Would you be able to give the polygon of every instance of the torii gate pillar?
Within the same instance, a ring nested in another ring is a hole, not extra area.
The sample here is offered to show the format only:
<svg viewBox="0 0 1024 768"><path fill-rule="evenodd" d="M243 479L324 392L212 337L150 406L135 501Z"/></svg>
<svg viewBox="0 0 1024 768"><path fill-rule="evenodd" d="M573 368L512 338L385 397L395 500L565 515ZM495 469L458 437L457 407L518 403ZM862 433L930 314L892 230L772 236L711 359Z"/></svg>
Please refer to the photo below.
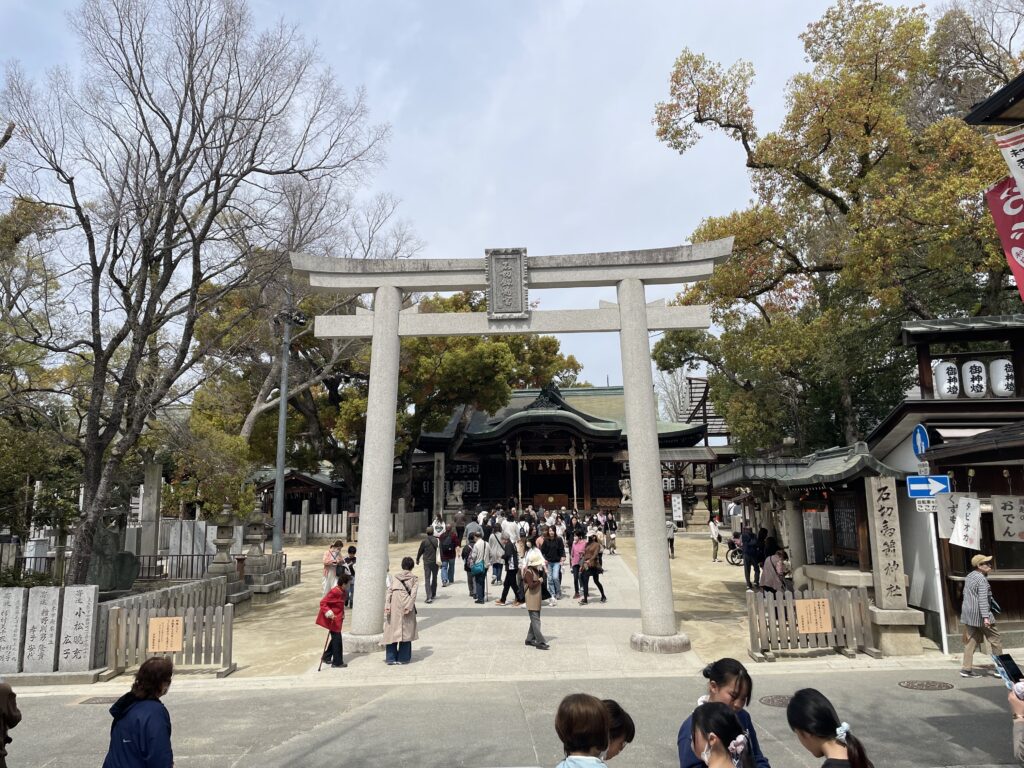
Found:
<svg viewBox="0 0 1024 768"><path fill-rule="evenodd" d="M317 337L333 338L372 337L369 395L360 504L360 607L355 610L347 645L354 651L376 650L381 639L394 462L400 340L401 336L476 335L617 331L620 335L641 606L641 629L630 638L634 650L670 653L690 650L689 638L679 631L673 608L671 575L664 531L665 522L649 341L649 330L698 329L710 326L710 312L707 306L666 307L663 302L646 303L644 285L680 283L703 279L732 252L732 237L704 244L640 251L527 258L525 249L488 250L486 259L384 261L332 259L292 253L293 269L309 278L311 287L337 293L374 293L374 311L350 316L319 316L314 324ZM603 286L616 285L619 304L590 309L531 312L527 299L528 285L539 288ZM400 310L402 291L447 291L489 289L488 313L426 314Z"/></svg>
<svg viewBox="0 0 1024 768"><path fill-rule="evenodd" d="M644 287L638 278L629 278L618 283L617 294L621 322L620 343L624 390L631 493L633 498L636 553L641 609L642 631L631 636L633 649L665 652L689 651L690 643L684 634L678 633L674 611L671 574L665 537L665 521L659 448Z"/></svg>
<svg viewBox="0 0 1024 768"><path fill-rule="evenodd" d="M351 650L375 650L382 633L382 617L385 595L385 582L388 569L388 548L391 511L400 354L400 338L398 330L401 295L399 289L393 286L380 286L374 294L370 372L360 505L359 534L359 593L361 610L353 610L353 628L348 637Z"/></svg>

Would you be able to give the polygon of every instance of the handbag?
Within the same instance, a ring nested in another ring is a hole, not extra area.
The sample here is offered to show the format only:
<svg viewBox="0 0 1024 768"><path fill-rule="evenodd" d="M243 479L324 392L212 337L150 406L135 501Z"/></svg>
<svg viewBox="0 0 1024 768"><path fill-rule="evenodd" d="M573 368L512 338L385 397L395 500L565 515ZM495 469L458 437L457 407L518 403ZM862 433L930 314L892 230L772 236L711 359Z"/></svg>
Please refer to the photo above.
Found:
<svg viewBox="0 0 1024 768"><path fill-rule="evenodd" d="M405 589L407 594L411 599L411 591L407 585L404 581L399 581ZM413 603L413 610L415 616L418 612L415 603Z"/></svg>
<svg viewBox="0 0 1024 768"><path fill-rule="evenodd" d="M996 600L993 595L990 594L989 599L989 607L992 614L995 615L1002 613L1002 608Z"/></svg>
<svg viewBox="0 0 1024 768"><path fill-rule="evenodd" d="M483 560L476 560L470 568L470 572L475 575L483 574L486 570L486 565Z"/></svg>

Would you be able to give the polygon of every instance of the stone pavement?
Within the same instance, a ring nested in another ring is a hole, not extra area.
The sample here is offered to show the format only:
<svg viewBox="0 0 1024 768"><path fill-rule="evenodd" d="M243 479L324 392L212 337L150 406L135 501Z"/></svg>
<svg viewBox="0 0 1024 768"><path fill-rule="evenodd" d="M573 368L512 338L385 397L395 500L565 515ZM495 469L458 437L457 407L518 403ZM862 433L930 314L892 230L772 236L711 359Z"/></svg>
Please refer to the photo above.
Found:
<svg viewBox="0 0 1024 768"><path fill-rule="evenodd" d="M542 609L542 627L553 649L545 652L523 645L528 625L526 609L472 604L460 564L455 585L438 589L438 600L426 606L421 585L418 603L419 641L414 643L413 663L403 668L383 665L383 653L346 654L347 669L329 671L344 676L343 685L450 679L467 668L496 679L544 679L549 677L600 678L613 669L620 675L666 676L697 673L707 661L730 655L768 674L805 669L869 669L956 668L959 659L930 650L920 656L877 660L863 655L851 660L828 651L807 651L773 664L754 665L748 658L743 568L710 561L710 546L705 536L681 535L676 540L676 558L670 561L680 629L692 639L692 652L674 655L639 654L629 649L629 636L640 628L638 584L635 575L635 551L629 538L620 540L620 556L606 556L603 581L610 601L580 606L567 597L556 607ZM313 623L320 597L320 559L325 547L288 548L289 558L303 560L303 582L275 605L248 612L235 623L235 657L240 669L231 677L314 676L326 633ZM418 541L390 545L389 557L392 564L417 551ZM491 601L500 594L500 587L489 585ZM562 578L571 595L571 573ZM362 610L357 586L355 610Z"/></svg>
<svg viewBox="0 0 1024 768"><path fill-rule="evenodd" d="M365 766L467 767L554 766L561 758L553 715L562 696L581 691L620 702L637 723L637 737L609 768L676 767L676 732L704 689L704 681L692 673L675 677L621 677L613 669L602 679L561 679L496 680L468 663L454 679L429 683L338 686L347 670L332 670L319 676L199 681L176 677L164 701L172 718L176 768L361 768ZM954 671L913 673L902 670L813 671L761 674L782 664L762 664L753 670L755 700L748 707L763 750L775 768L813 768L821 763L801 749L785 722L785 709L766 703L807 685L823 689L865 744L877 768L997 767L1013 765L1005 690L997 679L961 680ZM130 682L122 677L117 685L45 694L31 687L18 692L24 720L11 734L9 765L48 768L100 765L109 740L109 702L93 698L120 695ZM936 691L907 690L898 683L922 678L947 683L950 688ZM412 666L395 668L394 682L407 683Z"/></svg>
<svg viewBox="0 0 1024 768"><path fill-rule="evenodd" d="M165 701L173 719L176 763L179 768L285 766L551 766L561 758L552 723L559 699L580 690L619 700L638 722L638 737L611 766L675 766L675 733L706 685L699 672L706 660L730 654L746 662L741 568L702 562L710 557L706 539L679 537L672 568L682 628L692 637L696 651L670 656L639 654L629 648L629 635L639 627L638 594L629 539L621 541L623 555L605 557L608 603L581 607L568 599L541 614L553 650L543 652L523 645L528 623L525 609L471 604L462 571L455 585L440 590L434 605L419 604L420 640L414 644L413 663L400 668L383 664L383 653L347 654L348 668L315 671L325 633L313 624L319 598L319 561L323 548L289 549L291 559L303 559L305 582L275 605L247 614L236 622L237 673L223 680L181 669ZM764 750L775 766L810 768L820 763L800 749L785 722L785 709L769 705L767 697L784 696L805 685L823 689L867 743L876 767L1011 766L1010 725L1003 686L995 679L963 680L957 676L958 659L933 653L902 659L847 658L829 653L816 658L749 665L756 687L749 709ZM10 764L44 768L99 764L107 746L110 702L130 687L129 675L96 685L22 688L17 692L25 720L13 733ZM926 679L947 686L944 690L910 691L899 682ZM391 563L416 550L416 542L391 546Z"/></svg>
<svg viewBox="0 0 1024 768"><path fill-rule="evenodd" d="M542 626L552 650L544 652L523 644L529 624L526 609L494 605L501 588L490 584L488 605L476 605L469 598L465 572L458 567L455 584L439 589L437 599L427 606L421 584L418 599L419 641L413 644L413 663L404 667L389 667L383 663L383 653L346 654L347 670L329 670L330 675L344 675L344 684L450 679L465 669L473 669L488 679L543 679L553 677L605 677L613 670L618 674L674 675L698 669L701 660L693 653L670 655L639 654L630 650L629 637L641 628L637 579L624 561L628 556L605 556L605 572L602 576L609 602L580 606L572 598L572 573L563 576L563 590L568 596L555 607L542 608ZM320 596L319 562L324 548L289 548L289 558L303 560L303 583L271 607L251 611L236 621L234 657L240 667L234 676L314 675L327 633L313 624ZM397 563L407 554L415 555L418 542L390 546L390 562ZM360 603L357 579L354 611L368 609ZM346 614L345 629L352 625ZM422 568L415 571L422 578Z"/></svg>

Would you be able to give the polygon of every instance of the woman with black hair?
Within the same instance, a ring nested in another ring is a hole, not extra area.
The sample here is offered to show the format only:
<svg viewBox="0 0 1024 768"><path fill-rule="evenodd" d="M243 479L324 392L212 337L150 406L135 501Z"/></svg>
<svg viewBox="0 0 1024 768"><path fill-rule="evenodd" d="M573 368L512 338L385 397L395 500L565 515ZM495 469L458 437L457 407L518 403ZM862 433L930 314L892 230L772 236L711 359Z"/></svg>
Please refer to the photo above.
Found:
<svg viewBox="0 0 1024 768"><path fill-rule="evenodd" d="M702 674L708 681L707 694L698 699L698 705L706 703L720 703L730 708L735 714L747 738L747 750L756 768L770 768L770 764L761 751L755 730L750 717L744 708L752 696L752 679L743 664L733 658L722 658L705 667ZM692 738L693 724L692 714L682 724L678 732L677 743L680 768L698 768L703 765L693 748Z"/></svg>
<svg viewBox="0 0 1024 768"><path fill-rule="evenodd" d="M622 752L627 744L631 743L635 737L635 725L630 715L614 700L607 699L602 701L609 714L609 729L608 734L609 738L606 756L605 760L610 760Z"/></svg>
<svg viewBox="0 0 1024 768"><path fill-rule="evenodd" d="M840 720L831 702L817 690L808 688L796 691L787 707L787 721L803 747L815 757L826 757L821 768L874 768L867 756L861 743L851 732L849 724Z"/></svg>
<svg viewBox="0 0 1024 768"><path fill-rule="evenodd" d="M692 738L692 750L699 755L700 765L710 768L755 768L755 762L750 750L750 742L734 710L726 704L718 702L708 702L698 706L690 717L693 723Z"/></svg>

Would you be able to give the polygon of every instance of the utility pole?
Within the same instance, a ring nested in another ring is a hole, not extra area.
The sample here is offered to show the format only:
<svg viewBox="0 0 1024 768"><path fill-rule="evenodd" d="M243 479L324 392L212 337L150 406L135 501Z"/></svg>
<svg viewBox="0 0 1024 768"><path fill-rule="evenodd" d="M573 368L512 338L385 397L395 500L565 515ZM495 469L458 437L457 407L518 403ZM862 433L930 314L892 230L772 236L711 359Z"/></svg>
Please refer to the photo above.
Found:
<svg viewBox="0 0 1024 768"><path fill-rule="evenodd" d="M275 318L276 322L283 325L283 339L281 355L281 375L279 389L279 409L276 456L273 514L273 532L272 551L276 554L281 552L283 548L284 504L285 482L284 478L288 392L288 366L289 362L292 324L302 328L306 323L306 316L300 312L281 311Z"/></svg>

